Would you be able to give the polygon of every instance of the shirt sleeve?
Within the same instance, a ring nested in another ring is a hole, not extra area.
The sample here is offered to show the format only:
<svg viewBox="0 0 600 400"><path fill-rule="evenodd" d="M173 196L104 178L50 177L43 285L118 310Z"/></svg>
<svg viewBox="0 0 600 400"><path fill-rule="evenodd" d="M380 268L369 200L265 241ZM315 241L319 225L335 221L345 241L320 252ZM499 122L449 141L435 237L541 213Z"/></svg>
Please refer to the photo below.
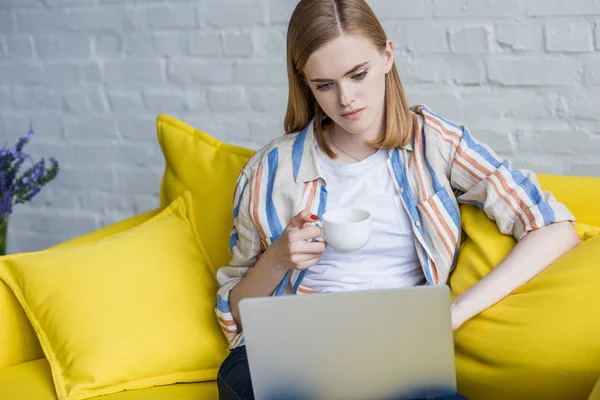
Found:
<svg viewBox="0 0 600 400"><path fill-rule="evenodd" d="M457 198L459 203L471 203L483 210L490 219L494 220L502 233L511 235L517 240L522 239L528 232L556 222L565 221L576 221L570 211L549 192L541 190L537 177L532 171L511 169L509 160L502 160L486 145L473 138L465 127L452 126L452 130L458 135L451 148L450 182L452 187L460 192Z"/></svg>
<svg viewBox="0 0 600 400"><path fill-rule="evenodd" d="M228 266L221 267L217 272L217 279L219 286L215 310L220 325L229 342L230 349L243 345L243 336L233 317L229 303L229 295L234 286L246 276L255 264L263 250L262 240L259 231L251 218L249 209L251 194L251 179L242 171L238 178L234 192L233 209L233 226L230 236L230 243L229 247L232 258Z"/></svg>

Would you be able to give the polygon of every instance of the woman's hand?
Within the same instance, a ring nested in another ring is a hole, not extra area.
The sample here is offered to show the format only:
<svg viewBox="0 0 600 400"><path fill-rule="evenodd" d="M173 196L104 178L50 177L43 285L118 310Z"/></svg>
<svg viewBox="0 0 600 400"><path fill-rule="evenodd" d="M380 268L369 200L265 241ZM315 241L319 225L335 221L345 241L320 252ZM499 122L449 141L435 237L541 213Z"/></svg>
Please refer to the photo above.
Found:
<svg viewBox="0 0 600 400"><path fill-rule="evenodd" d="M291 269L304 270L317 264L326 248L325 242L312 242L309 240L321 237L321 228L317 226L310 226L309 223L318 221L319 217L304 210L293 217L281 235L266 251L270 252L271 259L274 260L274 267L281 269Z"/></svg>

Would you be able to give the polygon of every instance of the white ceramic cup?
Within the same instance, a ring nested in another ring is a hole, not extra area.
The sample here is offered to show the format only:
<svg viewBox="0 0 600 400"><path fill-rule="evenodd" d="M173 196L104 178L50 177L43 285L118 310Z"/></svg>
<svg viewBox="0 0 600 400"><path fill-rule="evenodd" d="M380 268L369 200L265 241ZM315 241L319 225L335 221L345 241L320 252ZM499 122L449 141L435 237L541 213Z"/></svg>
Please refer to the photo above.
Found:
<svg viewBox="0 0 600 400"><path fill-rule="evenodd" d="M357 251L366 246L370 239L372 224L372 218L369 212L359 209L342 208L328 211L322 216L322 219L315 224L321 227L323 231L323 238L326 242L328 246L332 247L336 252L343 253L348 253Z"/></svg>

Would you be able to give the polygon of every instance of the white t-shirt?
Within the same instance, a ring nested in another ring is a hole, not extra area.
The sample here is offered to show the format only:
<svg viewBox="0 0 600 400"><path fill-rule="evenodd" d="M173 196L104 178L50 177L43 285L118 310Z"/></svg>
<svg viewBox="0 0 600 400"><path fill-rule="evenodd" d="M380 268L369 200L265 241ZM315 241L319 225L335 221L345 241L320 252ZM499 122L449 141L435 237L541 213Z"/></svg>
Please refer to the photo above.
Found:
<svg viewBox="0 0 600 400"><path fill-rule="evenodd" d="M327 211L339 208L360 208L372 213L372 233L369 243L358 252L342 254L328 247L323 254L319 263L307 270L303 284L320 292L333 292L408 287L424 284L425 280L417 255L411 230L411 223L392 182L387 163L387 150L380 149L373 155L359 162L351 164L341 164L330 159L317 149L317 158L327 183Z"/></svg>

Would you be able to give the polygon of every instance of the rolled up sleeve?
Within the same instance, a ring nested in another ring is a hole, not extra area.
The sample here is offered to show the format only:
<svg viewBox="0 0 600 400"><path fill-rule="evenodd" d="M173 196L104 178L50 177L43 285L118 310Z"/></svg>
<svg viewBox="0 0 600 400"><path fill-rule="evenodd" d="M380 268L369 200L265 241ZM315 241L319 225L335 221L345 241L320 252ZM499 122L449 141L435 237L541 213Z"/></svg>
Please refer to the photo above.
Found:
<svg viewBox="0 0 600 400"><path fill-rule="evenodd" d="M255 264L262 251L262 243L260 234L250 215L249 207L251 195L251 181L243 171L238 178L234 192L233 211L234 215L229 247L232 258L228 266L224 266L217 271L217 279L219 286L215 310L220 325L229 342L230 349L240 346L244 343L243 335L234 320L229 302L229 295L234 286L241 281L243 277L247 275Z"/></svg>
<svg viewBox="0 0 600 400"><path fill-rule="evenodd" d="M452 187L460 192L457 198L459 203L471 203L483 210L490 219L494 220L502 233L511 235L517 240L522 239L528 232L556 222L565 221L575 222L575 218L563 203L558 202L550 192L541 190L537 177L532 171L525 170L511 169L509 161L500 159L489 147L473 138L466 128L456 126L455 130L459 135L460 139L457 146L451 146L451 153L450 182Z"/></svg>

